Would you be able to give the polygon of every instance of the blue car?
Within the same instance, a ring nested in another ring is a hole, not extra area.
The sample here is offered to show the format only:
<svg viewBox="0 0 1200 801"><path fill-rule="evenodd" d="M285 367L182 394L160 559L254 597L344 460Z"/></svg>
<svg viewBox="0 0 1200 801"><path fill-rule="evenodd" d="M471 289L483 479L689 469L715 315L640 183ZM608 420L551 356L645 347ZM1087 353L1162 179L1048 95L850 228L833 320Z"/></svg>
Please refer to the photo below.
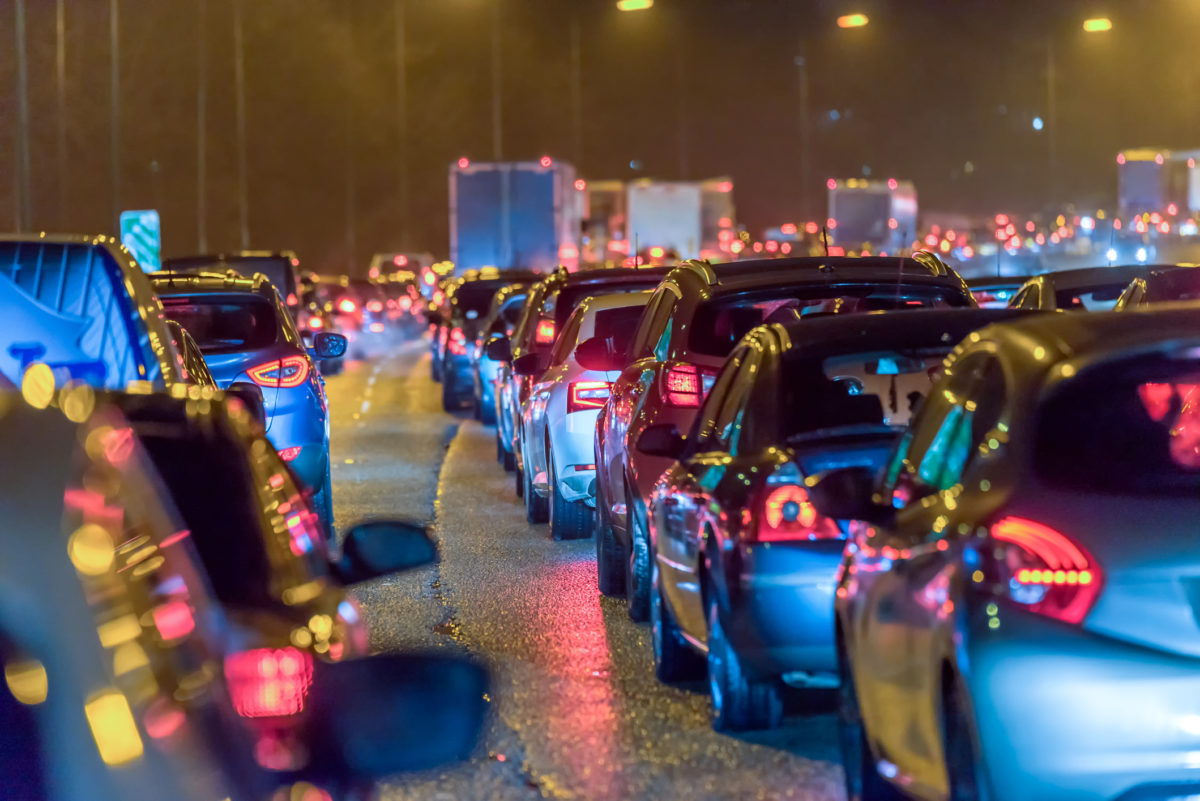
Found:
<svg viewBox="0 0 1200 801"><path fill-rule="evenodd" d="M510 336L518 320L526 298L528 285L524 283L514 283L500 289L493 298L491 308L480 327L474 342L474 416L486 425L495 425L497 421L496 412L496 387L501 363L487 355L486 346L491 339L498 336ZM498 443L498 459L503 460L503 447Z"/></svg>
<svg viewBox="0 0 1200 801"><path fill-rule="evenodd" d="M250 382L261 388L267 437L296 475L315 492L314 505L329 531L333 531L330 481L328 408L323 381L312 359L335 358L345 352L347 341L343 335L323 332L314 335L311 356L276 290L264 275L245 278L228 274L155 273L151 276L168 318L181 324L195 339L218 386L224 389L235 383Z"/></svg>

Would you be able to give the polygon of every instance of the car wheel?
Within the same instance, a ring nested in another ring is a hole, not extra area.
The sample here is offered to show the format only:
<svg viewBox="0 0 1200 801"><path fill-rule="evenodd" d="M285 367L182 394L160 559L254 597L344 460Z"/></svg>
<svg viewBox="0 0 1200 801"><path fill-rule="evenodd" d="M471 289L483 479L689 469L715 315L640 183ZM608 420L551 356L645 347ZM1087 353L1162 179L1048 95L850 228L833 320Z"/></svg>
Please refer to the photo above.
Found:
<svg viewBox="0 0 1200 801"><path fill-rule="evenodd" d="M496 452L496 460L503 465L505 461L506 452L503 445L498 429L495 436Z"/></svg>
<svg viewBox="0 0 1200 801"><path fill-rule="evenodd" d="M335 552L337 540L333 512L332 501L331 470L327 467L321 486L313 495L313 503L314 509L322 526L330 554Z"/></svg>
<svg viewBox="0 0 1200 801"><path fill-rule="evenodd" d="M845 651L839 648L839 663L840 685L838 699L838 733L847 801L903 801L904 795L880 776L870 751L852 672Z"/></svg>
<svg viewBox="0 0 1200 801"><path fill-rule="evenodd" d="M549 516L551 535L553 540L585 539L593 535L594 511L582 501L567 501L558 490L557 473L552 469L550 476L550 503Z"/></svg>
<svg viewBox="0 0 1200 801"><path fill-rule="evenodd" d="M718 731L739 731L776 728L782 720L783 704L782 688L778 680L752 681L747 678L739 657L724 632L716 599L711 597L708 604L708 643L707 666L713 709L713 728Z"/></svg>
<svg viewBox="0 0 1200 801"><path fill-rule="evenodd" d="M630 537L630 553L626 561L625 589L629 616L634 622L644 622L649 619L650 611L651 581L651 567L652 557L648 537L638 524L632 503L628 503L630 497L627 492L627 525Z"/></svg>
<svg viewBox="0 0 1200 801"><path fill-rule="evenodd" d="M625 576L628 560L620 544L616 539L602 505L602 494L598 491L596 501L596 543L598 588L602 594L611 597L623 596L625 592Z"/></svg>
<svg viewBox="0 0 1200 801"><path fill-rule="evenodd" d="M524 498L525 485L524 472L523 467L515 462L515 454L513 457L514 469L513 468L514 476L516 497L520 498Z"/></svg>
<svg viewBox="0 0 1200 801"><path fill-rule="evenodd" d="M650 604L651 635L656 679L664 683L674 683L694 680L704 676L704 661L682 637L667 605L662 591L661 576L656 566L652 569L653 577Z"/></svg>
<svg viewBox="0 0 1200 801"><path fill-rule="evenodd" d="M948 780L950 801L986 801L991 795L985 790L986 782L981 779L972 733L958 691L951 683L943 693L942 745Z"/></svg>
<svg viewBox="0 0 1200 801"><path fill-rule="evenodd" d="M504 448L503 444L498 439L498 444L503 453L501 458L502 460L503 469L507 472L515 472L516 468L516 463L515 454L511 451Z"/></svg>
<svg viewBox="0 0 1200 801"><path fill-rule="evenodd" d="M548 499L541 497L534 488L532 482L532 476L528 469L522 469L521 473L523 480L523 495L525 503L527 521L532 524L546 523L549 518L549 504Z"/></svg>

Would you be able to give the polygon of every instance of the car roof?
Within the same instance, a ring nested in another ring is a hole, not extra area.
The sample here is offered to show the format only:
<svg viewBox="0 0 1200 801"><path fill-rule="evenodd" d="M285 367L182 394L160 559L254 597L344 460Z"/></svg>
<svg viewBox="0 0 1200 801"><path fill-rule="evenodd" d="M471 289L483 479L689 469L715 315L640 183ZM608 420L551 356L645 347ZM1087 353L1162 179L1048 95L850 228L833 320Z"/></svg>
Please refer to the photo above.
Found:
<svg viewBox="0 0 1200 801"><path fill-rule="evenodd" d="M592 314L598 311L617 308L646 305L654 290L648 290L620 293L613 293L590 296L577 306L577 309L586 305L585 314Z"/></svg>
<svg viewBox="0 0 1200 801"><path fill-rule="evenodd" d="M1166 265L1113 265L1091 267L1043 273L1037 276L1052 281L1056 290L1068 290L1103 284L1107 285L1122 283L1127 284L1136 278L1143 276L1156 267L1161 267Z"/></svg>
<svg viewBox="0 0 1200 801"><path fill-rule="evenodd" d="M230 262L261 260L296 259L296 254L292 251L248 251L223 252L211 254L200 254L169 258L163 260L164 265L178 267L190 267Z"/></svg>
<svg viewBox="0 0 1200 801"><path fill-rule="evenodd" d="M758 259L712 264L701 262L685 262L670 273L667 279L681 284L699 282L709 288L714 294L739 291L778 284L782 278L792 285L806 282L840 284L894 283L901 279L907 284L924 283L959 288L964 296L970 293L961 277L944 263L928 254L922 254L920 258L904 257L802 257L771 259Z"/></svg>
<svg viewBox="0 0 1200 801"><path fill-rule="evenodd" d="M992 324L1032 315L1039 316L1047 314L1018 309L940 308L822 316L759 327L773 330L788 360L814 358L818 359L838 353L855 352L856 348L878 343L880 347L900 349L931 344L930 340L947 342L948 350L971 332Z"/></svg>
<svg viewBox="0 0 1200 801"><path fill-rule="evenodd" d="M275 289L267 277L259 272L250 277L246 277L230 272L210 272L186 273L163 271L148 274L155 290L161 296L207 294L250 293L266 295Z"/></svg>
<svg viewBox="0 0 1200 801"><path fill-rule="evenodd" d="M1000 276L978 277L966 279L967 286L973 290L985 290L991 288L1000 288L1021 286L1033 276Z"/></svg>

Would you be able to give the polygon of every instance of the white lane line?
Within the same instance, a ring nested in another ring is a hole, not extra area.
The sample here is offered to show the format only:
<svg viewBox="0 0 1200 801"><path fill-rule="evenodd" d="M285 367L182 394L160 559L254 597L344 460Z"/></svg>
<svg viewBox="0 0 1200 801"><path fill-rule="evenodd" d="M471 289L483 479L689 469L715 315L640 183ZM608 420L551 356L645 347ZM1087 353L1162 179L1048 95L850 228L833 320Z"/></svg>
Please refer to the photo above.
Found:
<svg viewBox="0 0 1200 801"><path fill-rule="evenodd" d="M365 414L369 410L370 406L370 401L364 400L361 407L361 413Z"/></svg>

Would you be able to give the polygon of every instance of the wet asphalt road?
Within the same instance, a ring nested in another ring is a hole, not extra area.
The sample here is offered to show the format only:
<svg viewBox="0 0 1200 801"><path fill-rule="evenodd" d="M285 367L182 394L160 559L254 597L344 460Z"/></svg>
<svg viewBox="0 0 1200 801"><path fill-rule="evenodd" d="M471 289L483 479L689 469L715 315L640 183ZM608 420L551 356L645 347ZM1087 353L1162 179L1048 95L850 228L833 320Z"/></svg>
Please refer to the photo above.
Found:
<svg viewBox="0 0 1200 801"><path fill-rule="evenodd" d="M513 480L495 461L494 432L465 415L443 413L438 386L429 379L428 346L416 341L372 361L350 363L343 374L327 380L331 407L335 515L340 529L363 517L398 516L430 521L440 545L440 565L358 586L355 590L370 622L375 650L438 648L473 654L492 668L491 717L475 757L465 763L387 783L383 798L443 801L466 799L841 799L840 770L836 764L835 722L827 704L817 709L794 709L779 731L736 737L714 734L709 723L709 702L704 686L669 688L654 680L648 630L629 621L622 603L602 598L596 589L593 542L552 543L546 526L529 526L513 492Z"/></svg>

